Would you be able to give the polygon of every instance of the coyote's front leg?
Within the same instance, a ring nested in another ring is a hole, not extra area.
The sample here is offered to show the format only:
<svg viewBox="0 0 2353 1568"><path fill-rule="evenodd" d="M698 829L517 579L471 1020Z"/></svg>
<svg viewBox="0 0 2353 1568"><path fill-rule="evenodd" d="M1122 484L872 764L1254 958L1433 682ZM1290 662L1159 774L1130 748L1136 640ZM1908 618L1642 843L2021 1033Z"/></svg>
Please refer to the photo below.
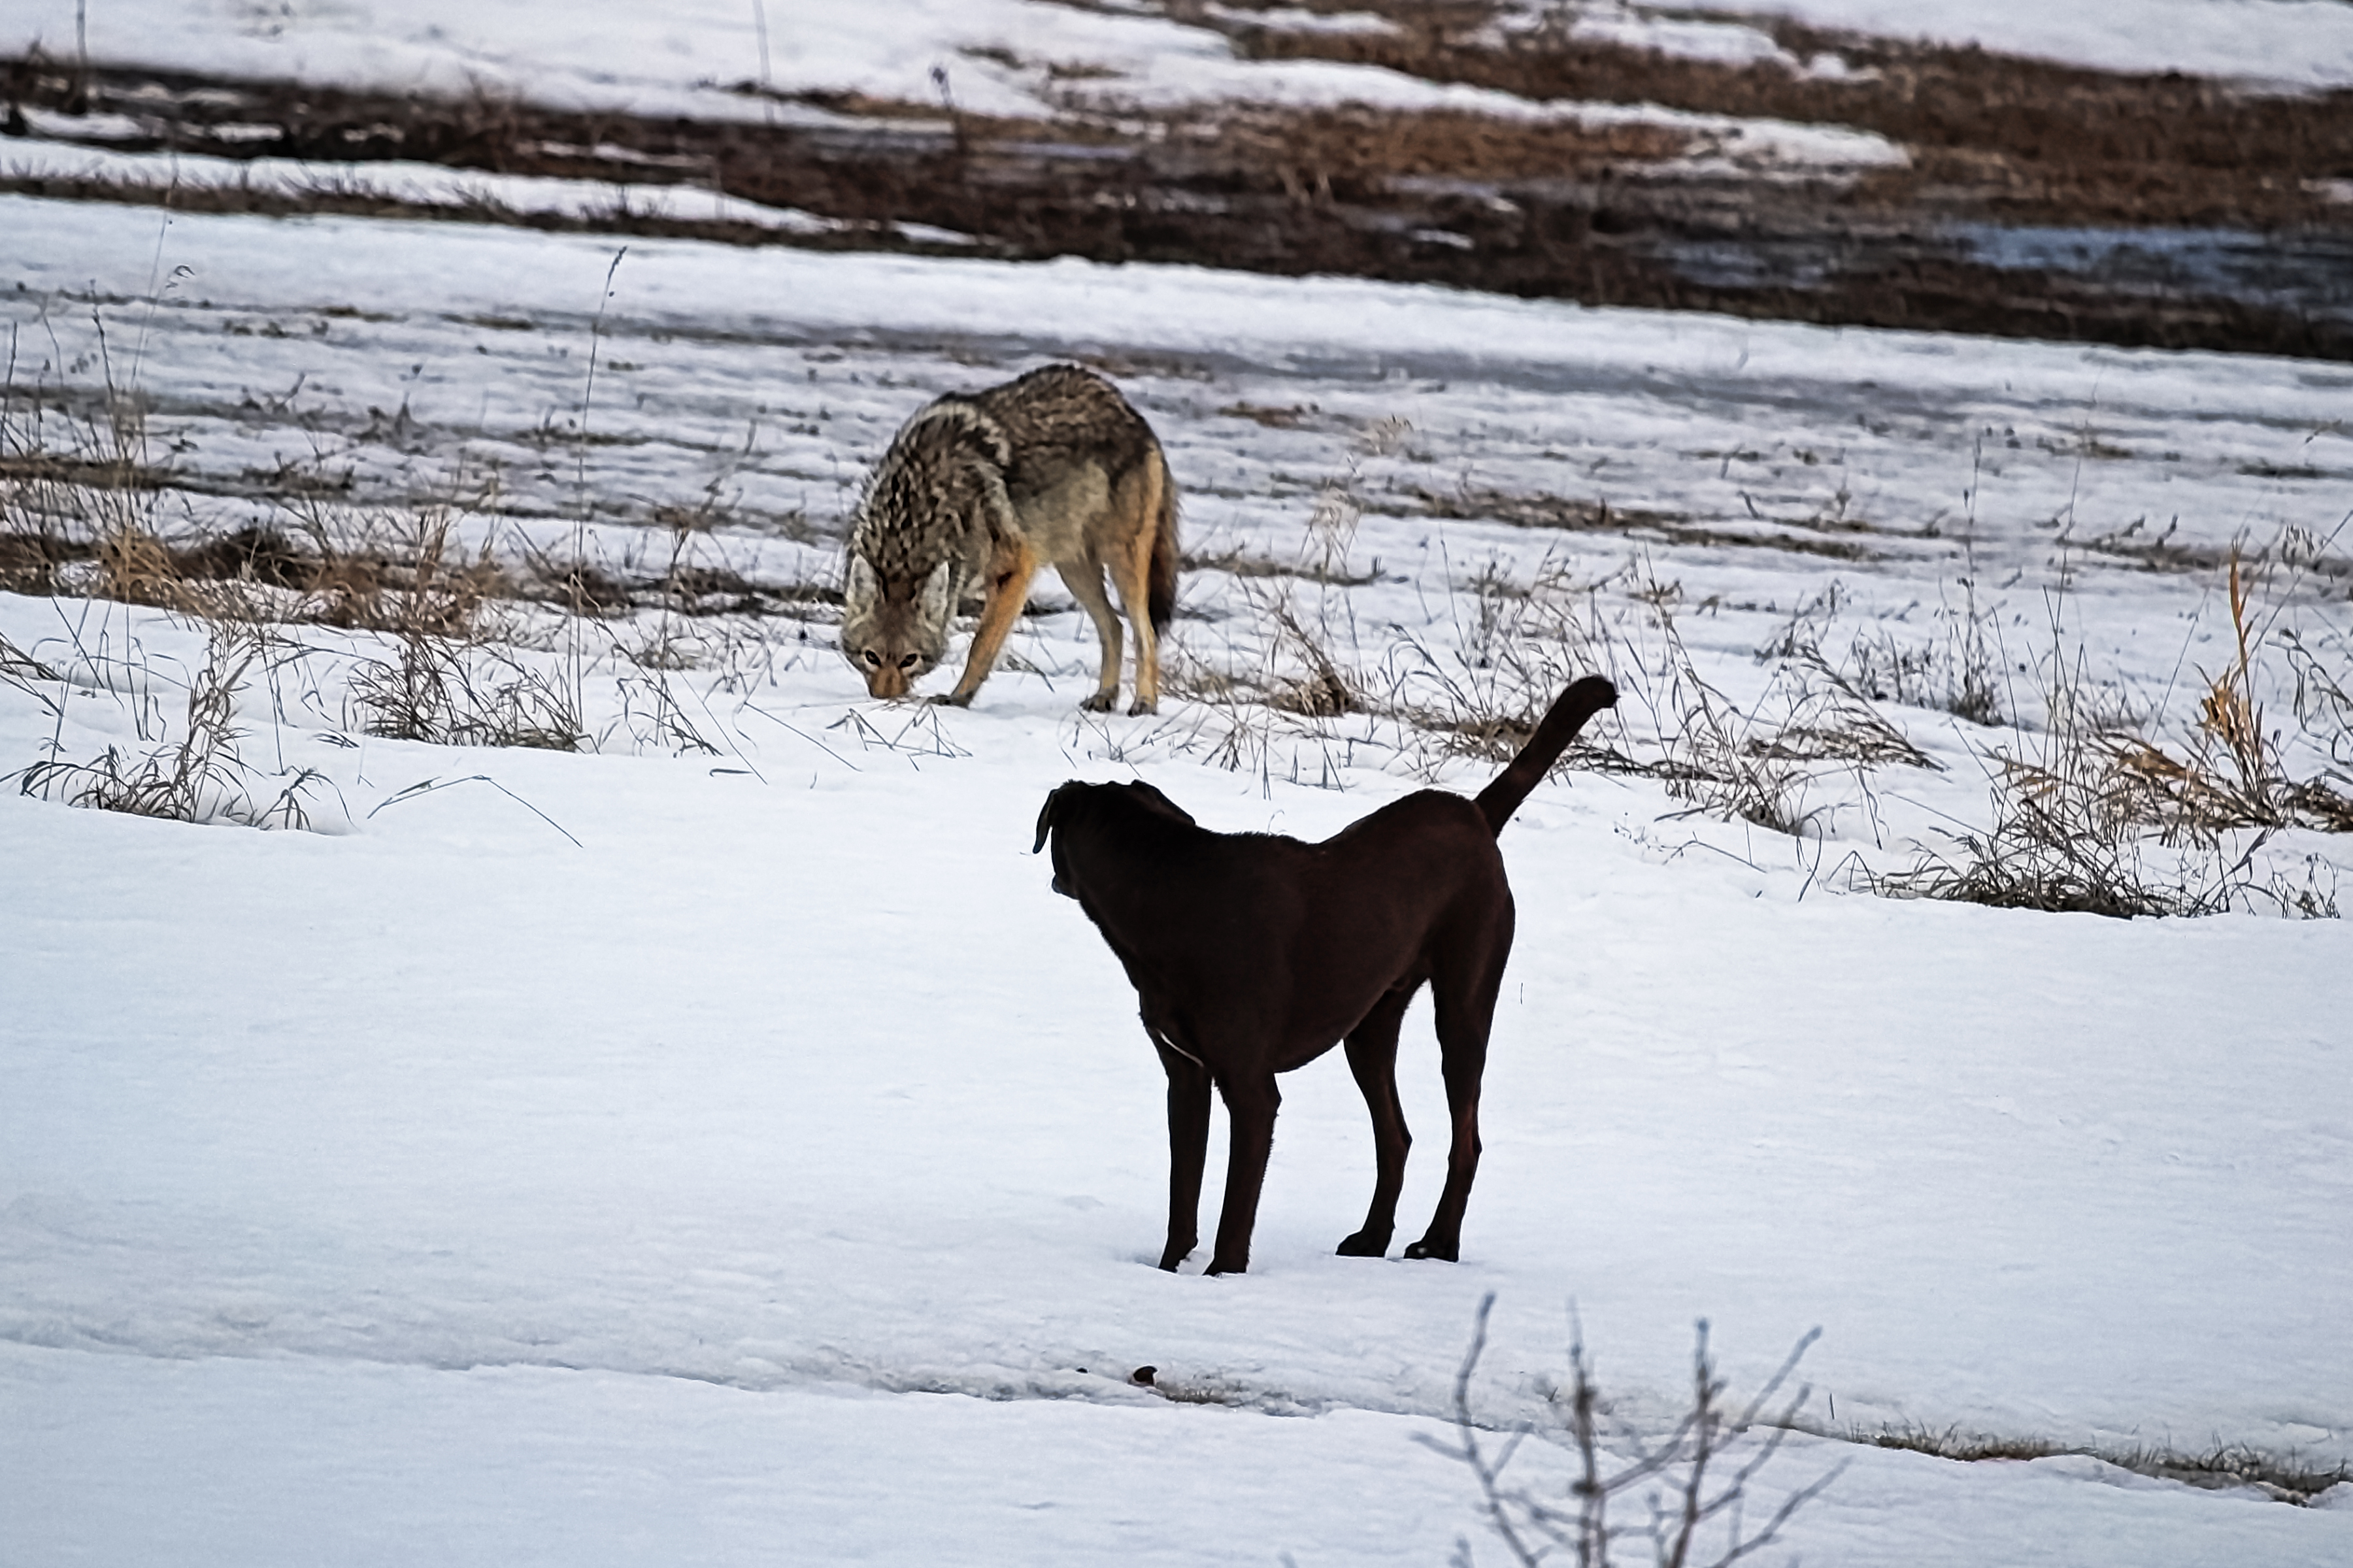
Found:
<svg viewBox="0 0 2353 1568"><path fill-rule="evenodd" d="M968 706L976 691L991 671L1014 623L1026 605L1029 585L1040 562L1025 540L1002 542L992 559L985 604L965 668L953 691L934 700L954 706Z"/></svg>

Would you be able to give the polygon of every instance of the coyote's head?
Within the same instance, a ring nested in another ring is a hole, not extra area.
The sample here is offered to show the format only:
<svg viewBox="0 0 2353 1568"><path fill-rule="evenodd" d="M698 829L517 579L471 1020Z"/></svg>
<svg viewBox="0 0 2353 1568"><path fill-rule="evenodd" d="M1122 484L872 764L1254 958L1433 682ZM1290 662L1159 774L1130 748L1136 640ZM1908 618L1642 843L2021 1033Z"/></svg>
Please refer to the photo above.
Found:
<svg viewBox="0 0 2353 1568"><path fill-rule="evenodd" d="M885 578L863 555L854 552L849 556L845 585L840 650L865 679L871 697L903 698L917 679L935 667L945 650L953 603L954 562L943 561L922 578L896 574Z"/></svg>
<svg viewBox="0 0 2353 1568"><path fill-rule="evenodd" d="M894 437L862 496L846 563L841 650L876 698L901 698L944 658L958 595L979 569L993 535L1013 531L1012 511L1003 476L1012 458L1008 439L997 423L961 398L946 397L920 410Z"/></svg>

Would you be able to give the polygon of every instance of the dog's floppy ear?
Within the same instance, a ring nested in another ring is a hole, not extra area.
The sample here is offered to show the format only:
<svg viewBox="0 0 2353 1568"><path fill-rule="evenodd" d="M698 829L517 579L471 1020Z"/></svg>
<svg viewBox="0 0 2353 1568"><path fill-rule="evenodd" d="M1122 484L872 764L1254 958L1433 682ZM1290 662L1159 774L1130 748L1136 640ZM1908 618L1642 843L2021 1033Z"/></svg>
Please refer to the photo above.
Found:
<svg viewBox="0 0 2353 1568"><path fill-rule="evenodd" d="M1037 820L1036 834L1031 852L1034 856L1044 847L1050 833L1059 822L1066 797L1077 785L1077 781L1070 781L1051 791L1046 798Z"/></svg>
<svg viewBox="0 0 2353 1568"><path fill-rule="evenodd" d="M1125 786L1134 795L1141 798L1150 808L1176 819L1189 826L1198 825L1193 817L1172 801L1155 786L1138 780L1130 783Z"/></svg>

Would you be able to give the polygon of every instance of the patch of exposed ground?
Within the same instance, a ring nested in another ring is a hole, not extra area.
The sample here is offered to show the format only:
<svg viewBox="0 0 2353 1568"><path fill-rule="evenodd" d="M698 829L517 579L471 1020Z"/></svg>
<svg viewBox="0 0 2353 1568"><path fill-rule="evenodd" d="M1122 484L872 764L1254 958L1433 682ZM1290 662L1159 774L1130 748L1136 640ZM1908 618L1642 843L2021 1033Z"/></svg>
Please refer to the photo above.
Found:
<svg viewBox="0 0 2353 1568"><path fill-rule="evenodd" d="M938 249L1019 259L1063 255L1420 281L1597 304L1705 310L1773 319L2353 359L2353 93L2277 97L2196 78L2127 76L1758 21L1791 59L1838 61L1836 72L1673 58L1551 28L1504 30L1486 4L1312 4L1388 16L1388 29L1314 30L1282 25L1280 11L1169 2L1172 17L1220 31L1242 58L1338 60L1507 92L1561 111L1503 119L1464 111L1218 104L1145 110L1121 100L1119 79L1068 63L977 58L974 68L1029 71L1060 111L1024 121L832 95L803 96L783 125L565 112L490 97L441 100L18 58L0 63L0 109L12 131L231 159L281 158L356 167L388 160L628 186L691 185L820 220L787 228L634 211L503 210L494 191L448 203L389 200L357 176L301 191L12 174L0 142L0 190L216 209L353 212L825 247ZM1906 164L1841 170L1733 154L1691 114L1846 127L1902 147ZM1580 120L1569 104L1621 106Z"/></svg>

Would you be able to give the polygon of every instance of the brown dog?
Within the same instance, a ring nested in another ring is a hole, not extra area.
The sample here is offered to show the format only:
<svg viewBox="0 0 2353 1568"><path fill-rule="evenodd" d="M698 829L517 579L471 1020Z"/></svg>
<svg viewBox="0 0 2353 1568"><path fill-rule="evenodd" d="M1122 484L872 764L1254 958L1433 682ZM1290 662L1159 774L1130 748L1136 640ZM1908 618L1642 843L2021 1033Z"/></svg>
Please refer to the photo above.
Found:
<svg viewBox="0 0 2353 1568"><path fill-rule="evenodd" d="M1213 1083L1227 1103L1232 1136L1228 1181L1209 1274L1245 1270L1279 1099L1275 1075L1304 1065L1345 1038L1348 1063L1371 1111L1377 1151L1376 1188L1364 1226L1338 1245L1342 1256L1383 1256L1391 1237L1409 1141L1394 1079L1399 1022L1415 991L1430 983L1452 1129L1447 1179L1430 1230L1405 1255L1453 1259L1479 1156L1478 1099L1493 1013L1514 933L1514 908L1496 840L1504 826L1589 718L1618 697L1608 679L1588 676L1566 689L1511 764L1472 801L1427 790L1384 807L1319 845L1275 836L1208 832L1151 785L1066 783L1050 794L1039 818L1034 854L1052 837L1053 889L1077 900L1118 957L1139 994L1142 1020L1167 1072L1171 1166L1167 1240L1158 1267L1172 1270L1195 1248Z"/></svg>

